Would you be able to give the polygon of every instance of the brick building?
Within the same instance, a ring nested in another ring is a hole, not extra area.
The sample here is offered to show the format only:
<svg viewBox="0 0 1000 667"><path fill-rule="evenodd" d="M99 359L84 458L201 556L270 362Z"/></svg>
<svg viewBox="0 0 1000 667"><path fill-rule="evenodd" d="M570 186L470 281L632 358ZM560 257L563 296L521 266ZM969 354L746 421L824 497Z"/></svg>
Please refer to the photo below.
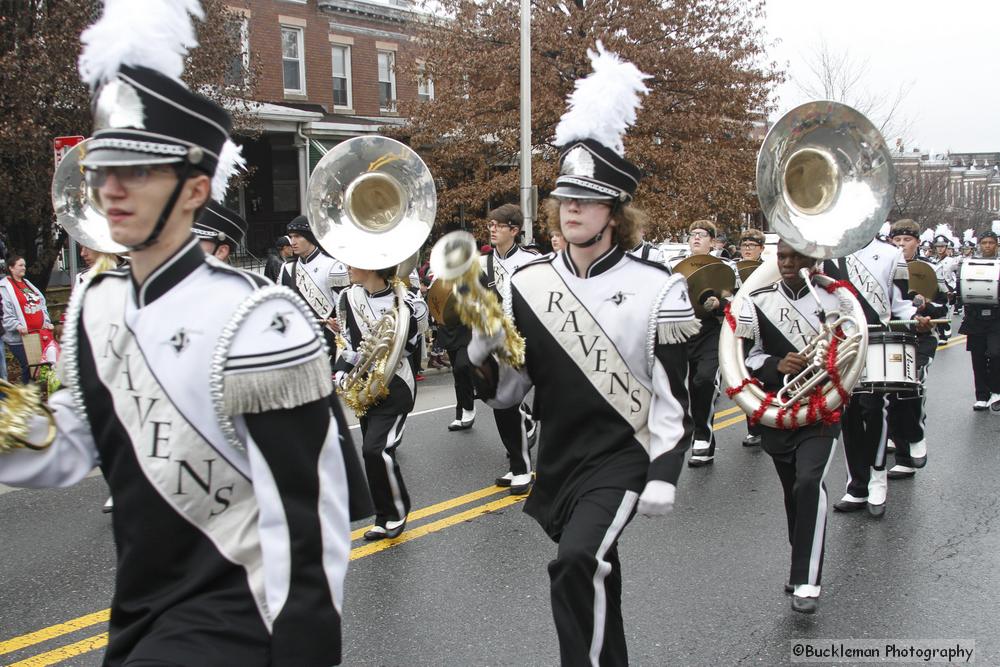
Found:
<svg viewBox="0 0 1000 667"><path fill-rule="evenodd" d="M924 227L947 223L957 232L969 228L982 231L989 227L989 222L1000 217L1000 153L953 153L933 155L916 150L908 152L898 152L892 155L897 174L896 210L893 217L909 217L917 219Z"/></svg>
<svg viewBox="0 0 1000 667"><path fill-rule="evenodd" d="M326 150L347 138L379 132L382 128L403 123L397 111L399 101L433 97L433 82L399 75L398 65L413 57L411 46L415 27L425 16L413 8L409 0L252 0L241 4L234 0L232 29L238 30L244 47L242 57L231 66L232 76L242 76L252 53L261 70L252 111L263 131L257 139L236 138L254 172L246 185L230 195L229 205L243 213L250 226L246 247L258 256L268 249L290 219L304 210L305 192L309 174Z"/></svg>

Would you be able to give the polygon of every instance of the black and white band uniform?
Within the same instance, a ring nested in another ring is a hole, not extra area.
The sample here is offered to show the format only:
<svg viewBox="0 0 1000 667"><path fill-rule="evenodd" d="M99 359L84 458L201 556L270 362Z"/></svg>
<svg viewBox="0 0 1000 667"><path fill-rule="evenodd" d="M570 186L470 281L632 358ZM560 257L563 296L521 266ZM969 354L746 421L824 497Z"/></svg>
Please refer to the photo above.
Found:
<svg viewBox="0 0 1000 667"><path fill-rule="evenodd" d="M426 303L417 295L407 291L406 302L410 310L410 319L404 356L388 383L389 394L359 418L362 435L362 454L370 491L375 508L375 526L364 535L369 540L396 537L403 531L410 508L410 498L395 454L402 441L406 420L415 403L416 384L408 357L416 348L421 335L419 320L427 321ZM383 314L394 309L395 299L391 285L371 294L359 283L340 292L338 311L341 333L346 345L334 366L337 381L354 366L360 341L367 337Z"/></svg>
<svg viewBox="0 0 1000 667"><path fill-rule="evenodd" d="M645 485L653 479L676 485L693 429L688 410L686 337L697 328L682 275L670 276L665 269L632 258L615 246L581 277L564 251L524 266L514 274L511 286L512 314L527 343L526 364L519 372L500 364L496 397L487 402L497 407L517 407L532 386L535 390L539 433L536 480L524 508L559 545L559 556L549 564L553 606L564 664L589 664L590 658L601 654L600 636L614 655L625 649L620 606L621 577L615 542L632 516ZM475 332L469 350L471 362L478 366L485 357Z"/></svg>
<svg viewBox="0 0 1000 667"><path fill-rule="evenodd" d="M68 313L64 343L67 387L50 398L60 433L52 447L42 453L19 451L0 457L0 479L4 484L29 487L64 487L76 483L99 465L118 504L112 517L118 560L105 665L117 665L142 659L171 664L227 665L330 664L340 661L340 608L350 547L347 479L341 445L352 448L342 416L331 400L330 366L320 334L298 298L283 287L263 287L263 279L207 258L194 238L138 288L126 270L106 271L76 291Z"/></svg>
<svg viewBox="0 0 1000 667"><path fill-rule="evenodd" d="M509 464L509 471L497 479L496 483L501 486L509 486L511 494L520 495L530 491L532 481L530 451L536 427L529 407L526 402L518 405L494 409L494 416L497 426L498 433L506 451ZM520 267L539 258L538 254L526 250L516 242L502 255L496 247L487 255L481 257L482 280L487 288L492 289L503 304L509 300L511 275Z"/></svg>
<svg viewBox="0 0 1000 667"><path fill-rule="evenodd" d="M867 507L875 517L884 514L887 493L886 452L888 398L886 394L861 392L856 388L842 416L842 434L848 469L847 489L843 498L834 505L834 510L850 512ZM824 262L823 271L832 278L849 281L855 287L869 325L884 327L888 319L913 320L918 314L913 302L902 295L908 294L908 270L901 251L892 245L874 238L867 246L845 257Z"/></svg>
<svg viewBox="0 0 1000 667"><path fill-rule="evenodd" d="M643 240L629 251L629 253L638 257L641 259L655 262L663 265L670 269L667 257L661 249L649 241Z"/></svg>
<svg viewBox="0 0 1000 667"><path fill-rule="evenodd" d="M789 542L791 546L791 566L788 583L794 593L792 609L806 613L815 612L820 592L828 505L825 477L834 456L836 441L840 433L840 424L828 425L821 422L804 427L787 430L758 425L754 432L761 436L761 448L771 456L783 490ZM780 279L774 283L751 293L737 316L736 335L753 342L745 361L751 375L761 381L765 391L776 391L783 386L786 375L795 375L786 365L788 354L800 352L821 329L818 310L820 306L830 314L838 309L838 299L822 290L818 293L820 305L802 279L789 282ZM779 266L783 260L781 253L791 251L788 246L779 243ZM803 258L800 263L803 268L816 261Z"/></svg>
<svg viewBox="0 0 1000 667"><path fill-rule="evenodd" d="M917 469L924 467L927 461L926 424L927 377L937 349L938 338L935 332L918 333L916 354L917 376L921 389L911 392L897 392L889 395L887 426L887 439L895 446L894 453L895 464L887 473L888 479L899 479L913 477ZM919 313L934 318L944 318L948 311L948 289L939 276L938 283L938 292L932 301L925 304ZM897 245L908 236L915 250L920 231L919 226L911 220L901 220L894 223L890 231L890 237ZM914 253L912 257L908 256L907 248L902 246L905 261L921 261L933 266L930 262ZM909 295L916 305L924 300L911 292Z"/></svg>
<svg viewBox="0 0 1000 667"><path fill-rule="evenodd" d="M966 350L970 353L973 370L975 394L974 410L979 411L989 409L1000 412L1000 306L969 304L961 303L960 290L958 303L963 309L963 319L958 333L966 335ZM979 259L998 259L996 232L988 231L981 235L979 240L981 251Z"/></svg>

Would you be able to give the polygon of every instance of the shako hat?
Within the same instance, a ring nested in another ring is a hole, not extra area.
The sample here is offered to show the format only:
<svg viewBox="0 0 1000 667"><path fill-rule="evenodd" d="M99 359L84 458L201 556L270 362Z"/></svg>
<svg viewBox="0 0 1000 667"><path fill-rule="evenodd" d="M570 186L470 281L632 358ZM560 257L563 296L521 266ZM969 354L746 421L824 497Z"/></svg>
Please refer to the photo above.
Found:
<svg viewBox="0 0 1000 667"><path fill-rule="evenodd" d="M204 208L192 228L193 233L199 238L228 244L233 247L240 245L246 237L247 223L240 214L215 201L211 201Z"/></svg>
<svg viewBox="0 0 1000 667"><path fill-rule="evenodd" d="M641 94L649 93L643 79L650 78L633 64L621 59L617 54L606 51L602 43L597 41L596 50L587 50L594 72L578 81L568 99L568 110L562 117L555 131L555 142L560 150L560 170L552 197L629 201L636 191L641 175L640 169L624 158L623 138L628 128L634 124Z"/></svg>

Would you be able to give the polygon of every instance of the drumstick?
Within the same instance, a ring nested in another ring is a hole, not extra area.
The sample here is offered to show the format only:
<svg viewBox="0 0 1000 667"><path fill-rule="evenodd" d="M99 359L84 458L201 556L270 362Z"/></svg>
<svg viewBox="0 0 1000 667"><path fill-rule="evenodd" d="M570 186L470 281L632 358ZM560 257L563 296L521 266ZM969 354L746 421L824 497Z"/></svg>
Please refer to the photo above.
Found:
<svg viewBox="0 0 1000 667"><path fill-rule="evenodd" d="M878 325L872 324L867 325L869 329L878 329L888 325L896 325L900 326L911 325L915 325L919 323L917 320L890 320L883 325L881 324ZM951 323L951 320L947 318L941 318L939 319L931 319L930 323L935 325L942 324L947 324Z"/></svg>

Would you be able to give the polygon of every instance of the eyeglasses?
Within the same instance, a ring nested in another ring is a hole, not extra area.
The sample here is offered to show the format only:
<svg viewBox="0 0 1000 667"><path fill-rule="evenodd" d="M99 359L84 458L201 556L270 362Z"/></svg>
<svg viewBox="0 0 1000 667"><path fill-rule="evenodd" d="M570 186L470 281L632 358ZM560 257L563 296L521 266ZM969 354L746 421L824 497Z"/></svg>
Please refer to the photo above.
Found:
<svg viewBox="0 0 1000 667"><path fill-rule="evenodd" d="M745 241L740 244L741 248L749 249L762 246L762 244L755 242L749 241Z"/></svg>
<svg viewBox="0 0 1000 667"><path fill-rule="evenodd" d="M487 228L491 230L502 228L510 229L514 226L510 224L494 221L489 221L487 224Z"/></svg>
<svg viewBox="0 0 1000 667"><path fill-rule="evenodd" d="M144 186L149 182L151 175L173 172L173 167L164 165L131 165L127 166L112 166L84 167L85 180L88 187L98 189L105 185L109 176L114 175L119 184L127 190L133 190Z"/></svg>
<svg viewBox="0 0 1000 667"><path fill-rule="evenodd" d="M711 238L711 236L708 232L702 231L694 231L689 233L689 238L698 239L704 239Z"/></svg>
<svg viewBox="0 0 1000 667"><path fill-rule="evenodd" d="M581 208L598 205L601 205L611 207L610 200L601 199L562 197L553 197L563 206L567 206L572 203Z"/></svg>

